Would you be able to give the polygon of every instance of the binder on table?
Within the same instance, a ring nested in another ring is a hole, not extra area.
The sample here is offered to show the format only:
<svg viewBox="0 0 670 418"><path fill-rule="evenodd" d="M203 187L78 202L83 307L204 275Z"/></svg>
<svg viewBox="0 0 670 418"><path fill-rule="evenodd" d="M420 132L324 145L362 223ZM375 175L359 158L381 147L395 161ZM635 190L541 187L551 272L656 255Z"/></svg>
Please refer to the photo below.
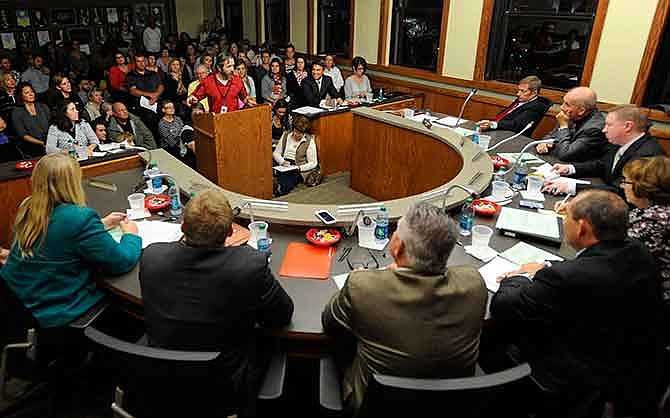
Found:
<svg viewBox="0 0 670 418"><path fill-rule="evenodd" d="M318 247L308 243L292 242L288 246L278 275L289 277L319 279L325 280L329 278L331 261L336 252L333 247Z"/></svg>

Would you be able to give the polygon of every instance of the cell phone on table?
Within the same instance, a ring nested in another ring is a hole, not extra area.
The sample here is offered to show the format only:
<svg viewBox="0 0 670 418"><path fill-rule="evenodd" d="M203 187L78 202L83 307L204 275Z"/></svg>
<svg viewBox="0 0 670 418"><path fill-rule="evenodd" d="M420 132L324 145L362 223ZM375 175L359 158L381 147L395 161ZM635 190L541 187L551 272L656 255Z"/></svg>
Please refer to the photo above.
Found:
<svg viewBox="0 0 670 418"><path fill-rule="evenodd" d="M332 224L336 223L336 219L331 213L326 210L318 210L314 212L315 216L319 219L325 224Z"/></svg>
<svg viewBox="0 0 670 418"><path fill-rule="evenodd" d="M519 203L520 206L523 207L535 209L542 209L544 208L544 204L542 202L529 200L520 200Z"/></svg>

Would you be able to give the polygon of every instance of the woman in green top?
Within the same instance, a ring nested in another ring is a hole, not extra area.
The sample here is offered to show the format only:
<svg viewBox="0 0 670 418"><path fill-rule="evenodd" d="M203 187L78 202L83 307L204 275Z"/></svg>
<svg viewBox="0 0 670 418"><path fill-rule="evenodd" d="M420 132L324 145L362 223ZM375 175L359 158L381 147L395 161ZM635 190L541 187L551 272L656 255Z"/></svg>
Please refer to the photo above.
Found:
<svg viewBox="0 0 670 418"><path fill-rule="evenodd" d="M85 206L85 197L81 182L82 176L80 166L73 158L61 153L55 153L41 158L32 174L32 193L20 205L14 226L15 236L9 256L0 274L8 286L32 313L42 327L63 327L86 312L103 298L104 294L91 277L94 270L101 269L110 274L122 274L132 269L138 261L141 254L141 242L135 222L127 221L125 214L114 212L102 219L95 211ZM119 225L124 233L120 243L116 242L106 230Z"/></svg>

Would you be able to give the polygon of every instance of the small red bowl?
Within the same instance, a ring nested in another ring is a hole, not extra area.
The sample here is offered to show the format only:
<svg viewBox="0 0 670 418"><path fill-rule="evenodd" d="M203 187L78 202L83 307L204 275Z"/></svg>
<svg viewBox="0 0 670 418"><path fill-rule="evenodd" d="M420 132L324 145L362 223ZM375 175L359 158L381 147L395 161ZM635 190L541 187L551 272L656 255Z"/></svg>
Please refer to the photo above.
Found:
<svg viewBox="0 0 670 418"><path fill-rule="evenodd" d="M18 170L23 171L29 171L33 169L36 165L36 161L32 160L22 160L24 161L19 161L15 164L15 168Z"/></svg>
<svg viewBox="0 0 670 418"><path fill-rule="evenodd" d="M509 160L505 158L501 157L497 155L492 155L490 157L495 170L497 171L498 170L502 167L509 167Z"/></svg>
<svg viewBox="0 0 670 418"><path fill-rule="evenodd" d="M331 246L335 244L341 240L341 235L339 231L335 229L331 229L311 228L306 233L306 238L309 242L318 246L327 247ZM329 236L330 240L326 240Z"/></svg>
<svg viewBox="0 0 670 418"><path fill-rule="evenodd" d="M480 216L485 216L489 217L493 216L500 210L500 206L496 202L490 201L486 199L477 199L473 201L473 208L476 214Z"/></svg>
<svg viewBox="0 0 670 418"><path fill-rule="evenodd" d="M170 205L170 197L164 194L159 194L157 195L152 195L145 198L145 206L150 212L154 212L159 211L166 208Z"/></svg>

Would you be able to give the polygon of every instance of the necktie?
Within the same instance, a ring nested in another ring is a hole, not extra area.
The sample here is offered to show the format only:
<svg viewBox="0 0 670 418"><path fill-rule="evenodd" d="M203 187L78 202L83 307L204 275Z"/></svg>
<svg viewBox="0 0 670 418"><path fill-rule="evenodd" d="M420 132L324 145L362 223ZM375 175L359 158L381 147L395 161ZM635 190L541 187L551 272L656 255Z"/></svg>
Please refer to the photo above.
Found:
<svg viewBox="0 0 670 418"><path fill-rule="evenodd" d="M611 172L613 172L619 161L623 153L622 154L621 149L619 149L615 154L612 165L611 170Z"/></svg>
<svg viewBox="0 0 670 418"><path fill-rule="evenodd" d="M495 119L493 121L498 122L503 119L506 115L510 113L517 108L520 104L520 102L517 102L505 109L497 115Z"/></svg>

